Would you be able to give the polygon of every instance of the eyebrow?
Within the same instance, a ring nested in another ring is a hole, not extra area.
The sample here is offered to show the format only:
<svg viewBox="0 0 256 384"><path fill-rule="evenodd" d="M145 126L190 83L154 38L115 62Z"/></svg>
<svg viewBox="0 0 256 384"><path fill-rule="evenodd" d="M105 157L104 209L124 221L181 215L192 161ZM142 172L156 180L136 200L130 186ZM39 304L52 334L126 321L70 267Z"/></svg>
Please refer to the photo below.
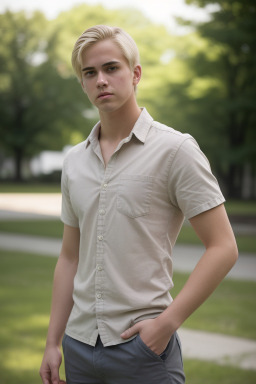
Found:
<svg viewBox="0 0 256 384"><path fill-rule="evenodd" d="M119 61L109 61L111 62L104 63L102 66L103 68L114 64L119 64ZM86 67L81 70L83 71L89 71L95 69L95 67Z"/></svg>

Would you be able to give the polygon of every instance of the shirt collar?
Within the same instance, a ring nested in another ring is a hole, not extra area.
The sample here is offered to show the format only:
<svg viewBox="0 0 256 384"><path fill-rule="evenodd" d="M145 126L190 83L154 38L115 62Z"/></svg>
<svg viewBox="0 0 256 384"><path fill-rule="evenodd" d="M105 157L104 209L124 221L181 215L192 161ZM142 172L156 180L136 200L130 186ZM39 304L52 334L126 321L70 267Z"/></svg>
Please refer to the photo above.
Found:
<svg viewBox="0 0 256 384"><path fill-rule="evenodd" d="M142 108L142 111L133 128L129 137L133 136L134 134L139 141L144 144L148 133L152 124L153 120L153 119L147 111L146 108ZM89 136L88 137L86 144L86 148L88 147L90 143L94 146L98 143L99 134L100 126L100 120L93 128Z"/></svg>
<svg viewBox="0 0 256 384"><path fill-rule="evenodd" d="M153 120L153 119L147 111L146 108L142 108L142 111L132 130L132 132L137 138L139 140L144 144L148 133L152 124Z"/></svg>
<svg viewBox="0 0 256 384"><path fill-rule="evenodd" d="M86 142L86 148L90 145L88 144L96 145L99 140L98 137L99 139L100 124L101 126L100 120L93 128Z"/></svg>

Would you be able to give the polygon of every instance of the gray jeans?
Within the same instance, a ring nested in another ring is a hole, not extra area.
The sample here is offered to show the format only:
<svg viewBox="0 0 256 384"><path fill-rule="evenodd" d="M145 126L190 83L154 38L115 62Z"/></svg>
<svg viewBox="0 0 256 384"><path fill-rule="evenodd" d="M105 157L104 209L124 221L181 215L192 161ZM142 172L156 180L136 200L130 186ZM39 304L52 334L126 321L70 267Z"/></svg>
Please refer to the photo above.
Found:
<svg viewBox="0 0 256 384"><path fill-rule="evenodd" d="M107 347L103 346L99 337L95 347L90 346L65 335L63 339L63 347L67 384L184 384L185 380L180 343L177 332L172 337L165 351L159 356L149 349L138 335L131 341L118 345Z"/></svg>

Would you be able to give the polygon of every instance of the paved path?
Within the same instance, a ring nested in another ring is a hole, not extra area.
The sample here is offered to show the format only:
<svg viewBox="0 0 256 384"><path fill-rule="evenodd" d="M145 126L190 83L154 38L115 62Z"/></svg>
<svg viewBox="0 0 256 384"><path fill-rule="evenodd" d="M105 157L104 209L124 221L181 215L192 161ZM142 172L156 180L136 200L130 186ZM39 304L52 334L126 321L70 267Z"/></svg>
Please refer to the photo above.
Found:
<svg viewBox="0 0 256 384"><path fill-rule="evenodd" d="M185 358L190 358L211 361L224 365L230 365L239 366L239 368L256 370L256 341L200 331L189 330L181 327L179 334L182 342L183 354ZM61 240L32 236L15 235L0 233L0 249L30 252L48 256L58 257L61 245ZM201 247L185 246L177 246L174 255L174 271L190 272L199 258L203 250ZM256 280L255 275L256 257L243 255L240 259L240 264L237 263L233 270L229 275L229 278L235 278L252 280Z"/></svg>
<svg viewBox="0 0 256 384"><path fill-rule="evenodd" d="M256 370L256 341L200 331L189 330L184 328L180 328L179 333L182 343L184 357L188 358L211 361L224 365L231 365L247 369ZM34 218L39 217L42 219L52 217L59 217L60 207L60 195L54 194L46 199L44 195L21 195L17 200L17 195L12 195L10 199L7 194L0 194L0 219L13 219ZM42 255L56 257L59 253L61 245L61 240L31 236L15 235L0 233L0 248L6 250L14 250L35 253ZM175 246L174 257L174 271L189 272L193 269L203 252L203 247L191 246L183 246ZM226 278L256 281L256 256L248 254L242 254L235 266Z"/></svg>
<svg viewBox="0 0 256 384"><path fill-rule="evenodd" d="M33 236L19 235L0 232L0 248L7 250L14 250L18 251L21 250L32 253L37 253L41 255L58 256L61 248L61 239L48 238ZM174 271L189 273L192 271L203 253L203 247L190 245L176 245L174 249L173 256ZM235 279L256 281L256 256L249 254L241 254L237 262L226 278L231 278Z"/></svg>
<svg viewBox="0 0 256 384"><path fill-rule="evenodd" d="M246 369L256 370L256 341L217 334L200 331L194 331L182 328L178 331L182 344L182 348L184 357L190 359L198 359L204 361L212 361L222 365L230 365Z"/></svg>
<svg viewBox="0 0 256 384"><path fill-rule="evenodd" d="M0 193L0 210L6 211L8 216L8 212L36 214L46 215L53 216L59 216L61 208L61 194L57 193L20 193Z"/></svg>
<svg viewBox="0 0 256 384"><path fill-rule="evenodd" d="M178 244L174 247L173 256L174 271L189 273L193 270L203 253L204 248L200 246L188 245L180 245ZM247 253L240 253L239 257L235 265L232 269L228 274L226 278L230 278L234 279L256 281L256 255Z"/></svg>

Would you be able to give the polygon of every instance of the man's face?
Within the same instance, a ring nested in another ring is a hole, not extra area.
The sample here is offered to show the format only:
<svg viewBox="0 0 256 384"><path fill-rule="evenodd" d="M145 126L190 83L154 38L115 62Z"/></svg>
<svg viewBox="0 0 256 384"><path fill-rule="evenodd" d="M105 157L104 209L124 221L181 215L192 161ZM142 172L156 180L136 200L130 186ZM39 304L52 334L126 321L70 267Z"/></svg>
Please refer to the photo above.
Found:
<svg viewBox="0 0 256 384"><path fill-rule="evenodd" d="M91 47L84 51L81 58L82 64L82 86L84 91L87 95L92 104L96 106L101 112L110 112L119 109L135 97L134 87L139 81L141 73L140 66L137 66L132 72L126 60L117 44L111 40L107 39L96 43Z"/></svg>

